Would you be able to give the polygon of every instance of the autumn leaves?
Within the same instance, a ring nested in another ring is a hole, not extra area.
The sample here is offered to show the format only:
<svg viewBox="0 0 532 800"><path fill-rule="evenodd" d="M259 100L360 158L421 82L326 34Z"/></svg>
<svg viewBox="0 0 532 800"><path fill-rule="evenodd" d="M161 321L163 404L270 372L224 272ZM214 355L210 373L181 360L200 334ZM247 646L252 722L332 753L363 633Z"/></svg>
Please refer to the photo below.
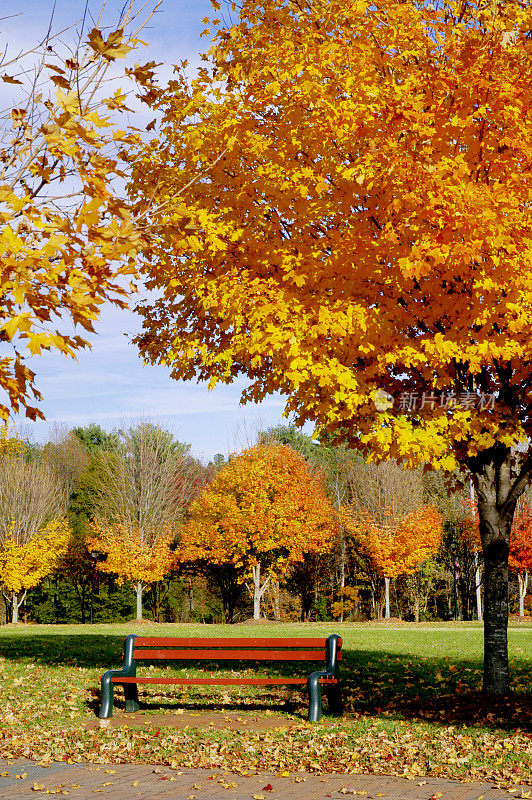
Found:
<svg viewBox="0 0 532 800"><path fill-rule="evenodd" d="M246 583L253 601L254 618L260 618L260 601L270 583L275 588L294 564L303 562L308 556L330 550L337 531L338 522L318 475L312 473L303 457L287 446L271 441L247 450L230 460L190 508L190 520L183 530L180 559L193 562L202 560L219 565L231 565L237 581Z"/></svg>
<svg viewBox="0 0 532 800"><path fill-rule="evenodd" d="M139 41L125 30L141 25L133 2L124 7L121 23L104 37L96 27L88 33L88 41L72 32L73 41L67 47L49 32L42 42L22 53L3 55L4 83L17 87L12 102L18 105L2 115L0 123L0 187L1 335L11 345L10 353L0 360L0 385L8 397L0 407L2 418L22 408L32 420L43 414L31 403L40 396L24 357L53 349L72 356L89 342L82 337L91 330L104 300L121 305L141 236L140 217L134 226L126 199L116 190L124 175L118 150L134 140L135 135L117 126L111 116L126 109L126 96L119 88L109 97L101 90L109 91L109 65L116 59L124 57ZM73 333L71 323L83 330L83 335Z"/></svg>
<svg viewBox="0 0 532 800"><path fill-rule="evenodd" d="M0 588L6 602L11 608L12 622L17 623L20 608L28 590L38 585L57 565L60 558L66 551L71 533L66 514L68 494L64 485L46 460L32 461L26 458L26 446L19 438L8 436L7 427L0 429Z"/></svg>

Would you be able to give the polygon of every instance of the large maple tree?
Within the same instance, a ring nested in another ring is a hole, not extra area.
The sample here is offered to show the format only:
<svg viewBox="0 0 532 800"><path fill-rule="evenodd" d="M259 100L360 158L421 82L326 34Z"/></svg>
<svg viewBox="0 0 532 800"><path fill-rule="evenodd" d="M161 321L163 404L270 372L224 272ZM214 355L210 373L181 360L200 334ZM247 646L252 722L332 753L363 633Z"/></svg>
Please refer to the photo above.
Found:
<svg viewBox="0 0 532 800"><path fill-rule="evenodd" d="M173 377L229 383L242 373L250 378L242 400L260 400L275 390L287 395L287 409L297 421L314 420L320 429L383 458L470 471L477 493L485 566L485 690L502 695L509 690L507 643L509 538L515 504L530 476L532 458L515 452L516 445L532 433L529 324L532 299L532 113L529 77L532 66L532 5L518 0L504 2L361 0L244 0L233 25L218 25L214 45L192 81L179 68L168 86L146 92L146 99L161 115L151 142L134 154L136 170L131 192L139 201L158 196L169 201L153 218L159 234L145 251L148 282L161 296L144 308L144 330L137 341L145 358L170 365ZM198 170L217 159L208 177L191 185L178 203L171 200L172 187L191 169Z"/></svg>

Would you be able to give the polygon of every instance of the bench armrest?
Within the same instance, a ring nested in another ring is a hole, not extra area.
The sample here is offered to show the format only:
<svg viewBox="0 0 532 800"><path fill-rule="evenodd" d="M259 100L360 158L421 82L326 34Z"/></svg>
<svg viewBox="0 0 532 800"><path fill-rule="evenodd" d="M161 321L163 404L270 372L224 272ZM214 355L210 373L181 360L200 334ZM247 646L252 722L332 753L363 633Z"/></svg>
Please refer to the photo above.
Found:
<svg viewBox="0 0 532 800"><path fill-rule="evenodd" d="M327 637L326 644L326 670L333 673L332 678L336 672L337 664L337 654L339 649L338 642L341 641L341 637L336 634L332 634Z"/></svg>
<svg viewBox="0 0 532 800"><path fill-rule="evenodd" d="M111 679L114 677L135 677L136 673L136 664L133 658L133 652L136 634L130 634L125 638L124 647L124 660L121 668L108 670L102 675L101 682L101 704L99 714L99 719L106 719L112 716L113 696L113 685Z"/></svg>
<svg viewBox="0 0 532 800"><path fill-rule="evenodd" d="M309 703L308 722L316 722L320 720L322 711L321 705L321 686L320 679L324 678L331 679L336 679L335 673L327 670L321 670L310 673L307 682L309 693ZM329 696L329 700L334 697L333 704L335 708L340 705L339 696L339 687L336 683L334 686L334 695L330 692ZM327 691L331 692L332 687Z"/></svg>

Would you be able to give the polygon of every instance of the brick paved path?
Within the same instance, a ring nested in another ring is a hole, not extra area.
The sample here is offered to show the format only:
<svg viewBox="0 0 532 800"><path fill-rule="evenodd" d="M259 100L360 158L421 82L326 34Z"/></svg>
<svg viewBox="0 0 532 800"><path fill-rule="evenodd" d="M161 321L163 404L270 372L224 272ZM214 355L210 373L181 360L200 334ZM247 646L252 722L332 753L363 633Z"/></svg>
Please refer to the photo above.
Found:
<svg viewBox="0 0 532 800"><path fill-rule="evenodd" d="M532 787L519 787L513 792L494 788L488 783L467 783L433 778L409 780L387 776L363 775L323 775L291 773L289 777L278 777L271 773L263 773L246 776L229 774L220 770L172 769L147 765L108 765L55 763L48 767L42 767L32 760L0 760L0 800L28 800L54 794L60 797L66 795L72 800L86 800L100 797L106 800L209 800L325 800L329 798L357 797L369 800L470 800L507 800L511 797L532 797Z"/></svg>

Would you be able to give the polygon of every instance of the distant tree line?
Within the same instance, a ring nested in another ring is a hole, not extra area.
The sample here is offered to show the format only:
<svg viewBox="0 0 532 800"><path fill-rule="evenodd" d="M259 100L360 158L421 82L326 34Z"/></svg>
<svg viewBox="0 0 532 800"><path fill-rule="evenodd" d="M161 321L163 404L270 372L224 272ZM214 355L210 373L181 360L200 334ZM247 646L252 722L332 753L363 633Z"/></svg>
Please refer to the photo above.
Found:
<svg viewBox="0 0 532 800"><path fill-rule="evenodd" d="M362 621L369 618L396 617L409 620L482 618L482 565L475 502L467 485L449 494L443 473L406 469L392 460L378 465L364 462L358 453L325 440L317 442L292 426L277 426L259 434L256 445L228 458L219 455L206 465L192 455L190 447L159 426L143 421L125 430L106 431L96 424L71 429L56 427L44 445L31 444L3 429L0 436L0 580L4 601L1 613L2 622L74 623L107 622L146 617L158 621L234 622L246 619ZM523 616L531 607L527 578L532 567L530 496L525 494L514 523L511 563L513 609Z"/></svg>

